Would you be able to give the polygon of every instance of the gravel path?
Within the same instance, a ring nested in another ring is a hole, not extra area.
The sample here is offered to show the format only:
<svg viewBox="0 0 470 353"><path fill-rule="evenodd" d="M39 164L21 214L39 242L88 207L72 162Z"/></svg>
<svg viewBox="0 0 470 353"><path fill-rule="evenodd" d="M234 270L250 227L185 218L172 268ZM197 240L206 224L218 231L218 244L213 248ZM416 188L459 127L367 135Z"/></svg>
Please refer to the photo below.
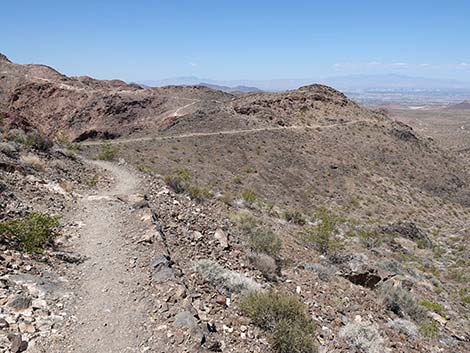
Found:
<svg viewBox="0 0 470 353"><path fill-rule="evenodd" d="M111 190L83 198L78 208L77 219L83 220L84 224L75 250L88 259L80 266L80 275L77 280L76 307L74 314L76 318L70 329L66 342L62 342L61 352L93 353L97 352L104 353L134 353L148 350L145 346L148 336L142 326L148 320L145 305L146 301L142 299L143 287L148 279L145 272L140 270L135 264L138 255L130 242L129 234L135 231L136 221L128 204L117 200L116 196L136 194L139 190L137 178L125 168L111 163L94 161L93 164L104 169L112 175L115 181Z"/></svg>

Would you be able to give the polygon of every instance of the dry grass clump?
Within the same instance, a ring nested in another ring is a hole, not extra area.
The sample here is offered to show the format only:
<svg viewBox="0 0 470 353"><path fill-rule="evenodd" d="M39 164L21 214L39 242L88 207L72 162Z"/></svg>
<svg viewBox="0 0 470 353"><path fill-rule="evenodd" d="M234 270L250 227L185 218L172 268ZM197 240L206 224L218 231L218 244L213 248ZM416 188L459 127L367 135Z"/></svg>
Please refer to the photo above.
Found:
<svg viewBox="0 0 470 353"><path fill-rule="evenodd" d="M223 294L228 295L235 293L237 294L245 292L255 291L261 289L260 285L253 280L235 271L232 271L221 266L217 262L205 259L197 262L196 265L196 269L207 282L214 286L217 290Z"/></svg>
<svg viewBox="0 0 470 353"><path fill-rule="evenodd" d="M23 155L20 157L20 161L34 169L38 171L45 171L46 169L46 164L39 156L32 154L26 154L28 155Z"/></svg>

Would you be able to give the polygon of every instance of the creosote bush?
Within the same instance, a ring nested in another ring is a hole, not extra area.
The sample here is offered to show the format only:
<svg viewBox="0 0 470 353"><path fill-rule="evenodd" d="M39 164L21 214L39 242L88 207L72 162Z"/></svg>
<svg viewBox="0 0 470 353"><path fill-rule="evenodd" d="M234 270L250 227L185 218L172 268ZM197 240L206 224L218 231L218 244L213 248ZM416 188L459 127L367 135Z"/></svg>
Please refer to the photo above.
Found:
<svg viewBox="0 0 470 353"><path fill-rule="evenodd" d="M177 193L182 193L186 191L187 186L190 179L190 173L188 169L186 168L177 168L173 170L171 174L167 175L164 179L165 183L170 187Z"/></svg>
<svg viewBox="0 0 470 353"><path fill-rule="evenodd" d="M177 168L172 171L173 172L164 178L165 183L177 193L186 193L191 199L196 201L201 202L213 196L209 189L195 185L190 185L190 179L191 179L189 170L186 168Z"/></svg>
<svg viewBox="0 0 470 353"><path fill-rule="evenodd" d="M197 202L201 202L213 196L211 192L206 188L193 185L192 185L187 188L187 192L191 199L197 201Z"/></svg>
<svg viewBox="0 0 470 353"><path fill-rule="evenodd" d="M119 148L113 145L110 141L107 141L100 145L102 146L101 147L100 151L97 155L96 158L100 160L104 160L109 161L114 160L116 156L119 151Z"/></svg>
<svg viewBox="0 0 470 353"><path fill-rule="evenodd" d="M305 225L306 223L305 217L303 215L299 210L295 210L289 209L283 212L283 215L286 221L292 223L300 225Z"/></svg>
<svg viewBox="0 0 470 353"><path fill-rule="evenodd" d="M53 146L53 142L45 136L37 132L31 132L27 134L24 143L27 146L42 152L47 152Z"/></svg>
<svg viewBox="0 0 470 353"><path fill-rule="evenodd" d="M239 307L244 314L251 318L253 323L269 333L271 335L270 339L273 350L279 353L310 353L318 351L314 343L313 344L312 336L315 330L314 326L307 313L305 305L298 300L295 296L273 290L263 292L253 292L242 298Z"/></svg>
<svg viewBox="0 0 470 353"><path fill-rule="evenodd" d="M56 229L59 224L60 216L52 216L42 213L32 213L20 219L7 220L0 223L0 234L5 237L11 237L19 241L24 251L32 253L42 253L44 246L57 235Z"/></svg>
<svg viewBox="0 0 470 353"><path fill-rule="evenodd" d="M306 227L303 231L300 232L301 237L308 243L312 244L316 249L318 251L323 254L329 254L334 253L343 248L343 242L336 234L338 230L338 218L333 214L327 210L321 210L315 215L319 222L315 225Z"/></svg>
<svg viewBox="0 0 470 353"><path fill-rule="evenodd" d="M256 195L254 191L252 190L246 190L242 192L241 196L244 203L247 207L252 207L256 201Z"/></svg>
<svg viewBox="0 0 470 353"><path fill-rule="evenodd" d="M425 300L421 301L420 300L419 305L420 305L433 311L440 314L443 312L443 308L442 305Z"/></svg>
<svg viewBox="0 0 470 353"><path fill-rule="evenodd" d="M231 215L230 220L234 223L235 223L240 232L244 234L249 234L251 233L257 228L258 224L258 220L248 211L241 211L239 212Z"/></svg>
<svg viewBox="0 0 470 353"><path fill-rule="evenodd" d="M249 244L252 251L259 253L265 254L277 258L281 249L282 243L279 237L274 232L269 229L258 227L253 231L249 233Z"/></svg>

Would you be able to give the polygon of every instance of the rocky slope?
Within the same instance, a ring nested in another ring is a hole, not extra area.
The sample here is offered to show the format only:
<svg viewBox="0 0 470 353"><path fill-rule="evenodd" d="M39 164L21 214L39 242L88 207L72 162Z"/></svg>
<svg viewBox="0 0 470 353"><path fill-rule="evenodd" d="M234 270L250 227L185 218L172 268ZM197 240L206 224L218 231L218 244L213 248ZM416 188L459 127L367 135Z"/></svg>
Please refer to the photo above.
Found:
<svg viewBox="0 0 470 353"><path fill-rule="evenodd" d="M57 352L119 351L126 352L340 352L468 352L470 347L468 268L469 196L469 166L404 124L391 121L383 112L366 110L331 88L315 85L284 93L259 93L237 97L197 87L153 89L141 89L124 83L65 77L46 67L14 65L3 58L0 96L3 107L0 157L2 220L19 219L33 211L62 215L59 237L44 245L43 254L27 254L18 239L3 235L0 286L0 348L6 351ZM35 129L40 127L51 134L60 126L71 139L132 134L111 140L112 144L73 144L58 134L55 147ZM106 162L85 162L74 155L110 159ZM149 113L162 112L157 119L147 119ZM107 110L90 108L105 105ZM246 295L254 290L258 297Z"/></svg>

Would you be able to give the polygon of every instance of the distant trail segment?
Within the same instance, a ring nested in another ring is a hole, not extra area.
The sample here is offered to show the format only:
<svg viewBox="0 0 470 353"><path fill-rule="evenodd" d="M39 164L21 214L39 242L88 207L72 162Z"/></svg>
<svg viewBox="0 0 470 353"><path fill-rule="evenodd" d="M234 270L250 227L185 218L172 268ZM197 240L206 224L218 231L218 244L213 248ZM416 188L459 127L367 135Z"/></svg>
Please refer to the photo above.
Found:
<svg viewBox="0 0 470 353"><path fill-rule="evenodd" d="M150 136L122 139L108 140L106 141L112 144L124 144L147 141L157 141L179 139L183 138L202 137L225 135L231 135L246 134L267 131L299 130L306 129L304 130L321 129L326 129L366 122L366 120L358 120L344 123L327 125L294 126L289 126L285 127L281 126L277 127L269 127L249 129L229 130L225 130L213 132L199 132L176 135L160 136ZM102 141L84 141L79 144L83 146L93 146L102 144Z"/></svg>

